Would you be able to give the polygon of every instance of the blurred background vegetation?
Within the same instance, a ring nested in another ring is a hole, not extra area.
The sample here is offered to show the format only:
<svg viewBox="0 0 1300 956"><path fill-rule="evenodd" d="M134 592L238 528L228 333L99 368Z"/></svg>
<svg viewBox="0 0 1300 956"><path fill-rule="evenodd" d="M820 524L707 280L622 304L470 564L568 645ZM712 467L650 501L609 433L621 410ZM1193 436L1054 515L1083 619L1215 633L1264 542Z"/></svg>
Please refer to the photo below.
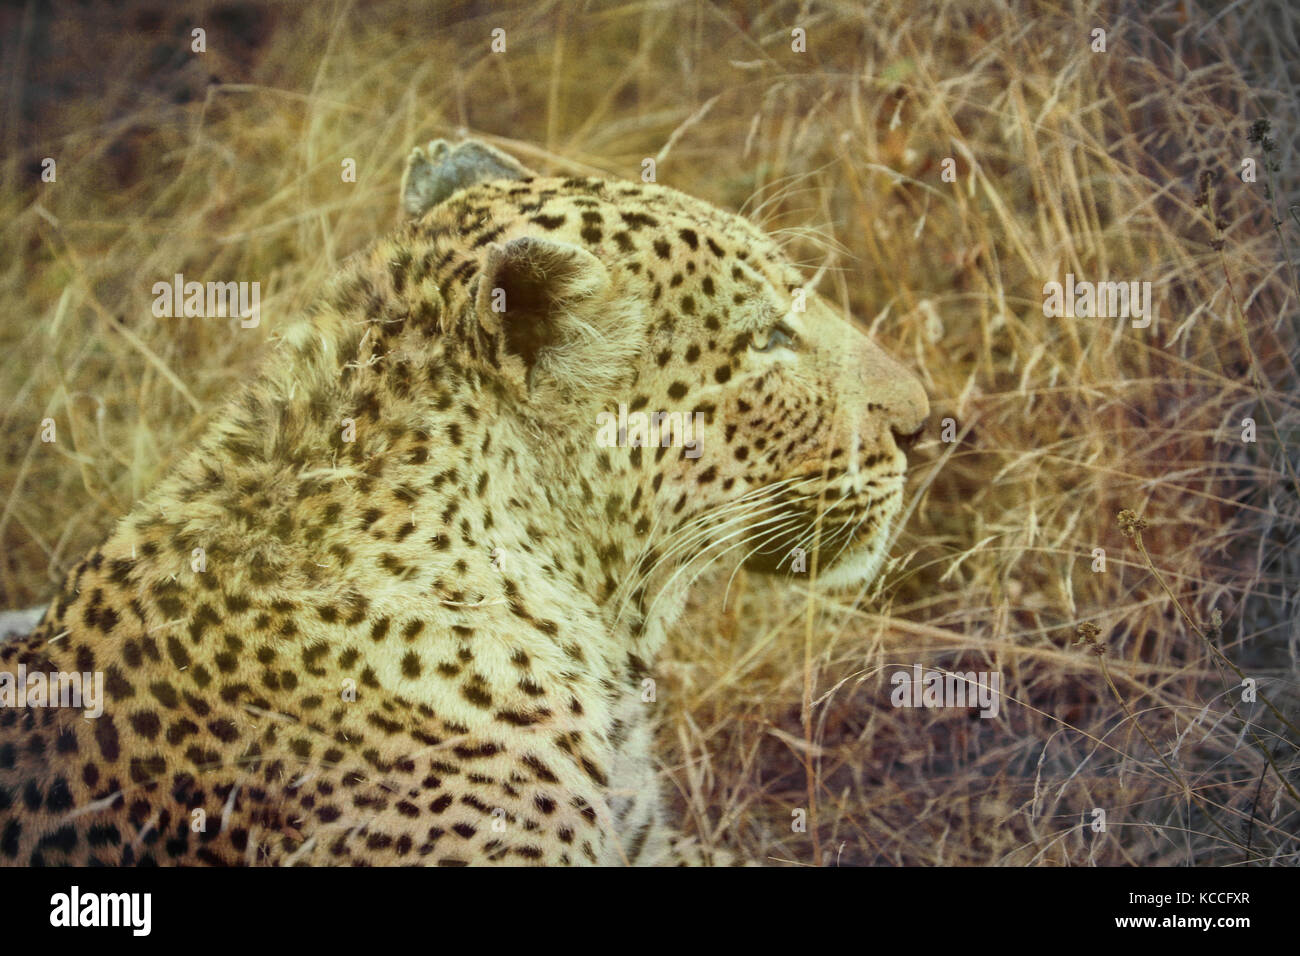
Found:
<svg viewBox="0 0 1300 956"><path fill-rule="evenodd" d="M1300 816L1296 721L1300 396L1297 386L1297 132L1300 59L1295 8L1266 3L1120 2L715 3L687 0L616 3L86 3L31 0L1 8L0 232L0 608L47 601L66 571L178 458L340 261L394 225L401 163L412 145L433 136L485 138L543 172L639 177L643 158L656 158L658 181L750 216L778 236L820 288L925 380L937 425L912 455L910 511L886 575L858 599L814 596L797 583L720 572L657 666L664 777L685 831L744 859L795 864L1294 864ZM1003 673L1007 698L994 721L965 710L893 710L889 674L912 665ZM1156 321L1142 331L1119 319L1045 319L1043 284L1066 276L1152 282ZM263 324L153 318L151 285L180 271L187 279L261 281ZM1115 520L1124 507L1144 516L1149 564ZM1278 709L1241 701L1240 680L1219 654L1248 673ZM1095 622L1104 659L1076 642L1079 623ZM39 442L43 418L56 420L59 442ZM958 441L937 439L942 418L953 419ZM1258 442L1240 440L1245 417L1258 422ZM1245 157L1257 160L1257 182L1240 180ZM495 28L505 29L506 53L488 48ZM56 160L57 181L41 181L44 158ZM344 159L356 160L357 182L341 181ZM793 28L806 30L806 52L792 50ZM205 30L206 52L192 52L193 29ZM951 157L958 181L939 176Z"/></svg>

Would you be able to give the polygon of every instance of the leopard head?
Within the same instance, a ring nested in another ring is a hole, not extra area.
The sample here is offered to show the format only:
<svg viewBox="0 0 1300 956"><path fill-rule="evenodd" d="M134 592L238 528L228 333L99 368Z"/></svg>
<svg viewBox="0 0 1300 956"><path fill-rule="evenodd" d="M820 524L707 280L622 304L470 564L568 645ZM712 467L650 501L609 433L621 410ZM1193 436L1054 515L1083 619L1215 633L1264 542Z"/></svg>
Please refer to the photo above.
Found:
<svg viewBox="0 0 1300 956"><path fill-rule="evenodd" d="M597 545L611 590L627 580L643 584L655 573L723 560L763 572L816 572L823 584L854 585L875 576L886 551L890 526L902 507L907 443L920 431L928 413L928 397L916 377L882 351L840 310L812 290L775 243L747 220L663 186L588 178L542 178L482 144L470 143L414 164L407 178L407 211L426 234L453 232L474 251L462 273L466 292L449 314L451 327L530 448L537 488Z"/></svg>

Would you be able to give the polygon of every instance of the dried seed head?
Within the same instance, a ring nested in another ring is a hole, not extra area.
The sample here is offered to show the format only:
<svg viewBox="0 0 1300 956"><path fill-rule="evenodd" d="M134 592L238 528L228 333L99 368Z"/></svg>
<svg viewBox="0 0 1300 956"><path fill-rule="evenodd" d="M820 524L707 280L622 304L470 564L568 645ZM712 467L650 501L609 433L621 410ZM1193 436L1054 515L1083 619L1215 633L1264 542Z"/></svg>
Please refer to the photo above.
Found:
<svg viewBox="0 0 1300 956"><path fill-rule="evenodd" d="M1098 656L1104 655L1105 651L1104 645L1098 642L1097 638L1101 631L1098 625L1089 621L1078 624L1074 633L1080 639L1074 643L1077 645L1087 645Z"/></svg>
<svg viewBox="0 0 1300 956"><path fill-rule="evenodd" d="M1223 622L1223 616L1221 611L1216 606L1211 613L1208 631L1211 639L1217 639L1221 631Z"/></svg>
<svg viewBox="0 0 1300 956"><path fill-rule="evenodd" d="M1132 539L1136 539L1139 534L1148 527L1147 522L1130 509L1123 509L1118 516L1118 522L1123 534Z"/></svg>

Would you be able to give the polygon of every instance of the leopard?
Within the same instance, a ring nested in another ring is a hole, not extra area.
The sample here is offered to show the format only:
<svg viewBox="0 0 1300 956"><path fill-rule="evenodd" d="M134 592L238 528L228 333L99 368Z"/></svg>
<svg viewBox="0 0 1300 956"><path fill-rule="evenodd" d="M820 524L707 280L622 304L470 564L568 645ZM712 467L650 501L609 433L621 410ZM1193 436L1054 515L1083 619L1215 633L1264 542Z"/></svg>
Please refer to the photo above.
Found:
<svg viewBox="0 0 1300 956"><path fill-rule="evenodd" d="M930 413L924 384L807 282L780 244L747 218L658 183L593 176L541 176L501 148L473 139L415 147L405 165L396 227L343 262L302 312L271 333L260 367L149 493L69 573L35 629L0 645L0 675L51 674L49 706L29 697L0 706L0 861L7 865L651 865L683 862L692 847L667 820L653 745L660 696L644 692L666 638L705 571L730 568L845 590L877 576L903 502L908 450ZM103 684L97 712L54 700L57 681Z"/></svg>

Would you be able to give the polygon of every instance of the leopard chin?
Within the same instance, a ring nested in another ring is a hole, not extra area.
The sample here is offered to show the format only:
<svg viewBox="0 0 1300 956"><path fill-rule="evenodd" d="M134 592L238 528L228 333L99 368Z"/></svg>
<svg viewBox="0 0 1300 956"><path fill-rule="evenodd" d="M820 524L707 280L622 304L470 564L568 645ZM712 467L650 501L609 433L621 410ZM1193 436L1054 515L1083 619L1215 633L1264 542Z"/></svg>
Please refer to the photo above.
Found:
<svg viewBox="0 0 1300 956"><path fill-rule="evenodd" d="M819 571L816 581L817 586L832 589L847 589L859 587L875 580L886 557L887 534L877 535L868 547L846 554L823 573Z"/></svg>
<svg viewBox="0 0 1300 956"><path fill-rule="evenodd" d="M831 554L819 555L816 581L818 585L831 588L848 588L868 583L875 578L886 556L887 535L877 535L865 546L852 550L842 550L838 556ZM782 574L792 578L809 577L813 566L811 554L806 555L801 570L794 560L790 549L755 552L742 563L745 569L759 573L773 575Z"/></svg>
<svg viewBox="0 0 1300 956"><path fill-rule="evenodd" d="M877 575L887 556L891 530L900 505L899 497L891 495L868 521L853 519L854 524L862 526L851 543L839 541L842 526L828 525L821 529L821 539L833 543L819 547L815 563L810 549L798 561L796 549L800 540L807 542L808 534L782 536L747 556L742 565L748 570L769 575L783 574L793 578L809 578L816 567L816 584L820 587L835 589L849 589L870 583Z"/></svg>

